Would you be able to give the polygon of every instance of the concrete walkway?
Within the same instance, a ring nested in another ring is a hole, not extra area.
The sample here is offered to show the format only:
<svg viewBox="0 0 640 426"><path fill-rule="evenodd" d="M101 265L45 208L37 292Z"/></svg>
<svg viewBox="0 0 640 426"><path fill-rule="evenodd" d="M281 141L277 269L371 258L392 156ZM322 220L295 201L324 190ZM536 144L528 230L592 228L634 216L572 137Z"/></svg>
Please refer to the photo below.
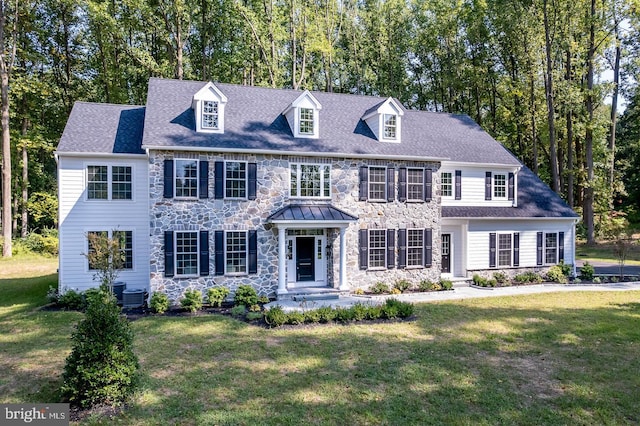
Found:
<svg viewBox="0 0 640 426"><path fill-rule="evenodd" d="M299 311L319 308L323 306L342 307L349 307L356 303L371 304L381 304L388 298L393 298L403 301L415 303L421 303L476 298L523 295L532 294L558 292L587 291L619 291L640 290L640 282L625 282L627 283L604 284L570 284L566 285L558 284L544 284L504 287L489 289L464 286L454 288L452 291L445 291L377 296L342 296L338 299L321 300L310 300L303 302L289 300L275 301L264 306L267 308L277 305L281 306L286 311Z"/></svg>

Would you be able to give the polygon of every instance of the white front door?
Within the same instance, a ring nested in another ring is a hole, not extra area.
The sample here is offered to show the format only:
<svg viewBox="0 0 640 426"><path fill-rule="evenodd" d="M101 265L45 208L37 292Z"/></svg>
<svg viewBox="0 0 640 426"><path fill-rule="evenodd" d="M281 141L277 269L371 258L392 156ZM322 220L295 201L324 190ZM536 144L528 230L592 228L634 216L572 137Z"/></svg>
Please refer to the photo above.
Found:
<svg viewBox="0 0 640 426"><path fill-rule="evenodd" d="M325 235L305 235L305 232L297 231L295 235L291 235L287 236L286 246L287 250L287 275L288 287L327 286L326 239Z"/></svg>

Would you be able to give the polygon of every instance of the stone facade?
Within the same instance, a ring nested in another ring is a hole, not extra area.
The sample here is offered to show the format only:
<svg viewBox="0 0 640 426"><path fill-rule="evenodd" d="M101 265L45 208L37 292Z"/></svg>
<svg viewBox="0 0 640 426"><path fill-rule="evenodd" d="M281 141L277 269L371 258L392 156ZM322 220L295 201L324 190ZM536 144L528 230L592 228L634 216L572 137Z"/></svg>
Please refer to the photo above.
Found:
<svg viewBox="0 0 640 426"><path fill-rule="evenodd" d="M187 288L203 290L215 286L227 286L233 291L240 285L251 284L260 294L274 296L278 285L278 229L266 219L278 209L291 204L330 204L360 219L346 229L347 281L350 289L367 288L380 280L390 284L402 278L417 284L422 279L438 280L440 276L440 203L437 188L439 163L374 161L347 158L329 159L275 155L244 155L209 153L178 153L167 151L150 151L149 156L150 232L150 290L165 292L175 303ZM258 268L257 274L237 276L214 275L215 268L213 250L209 256L210 275L201 277L164 277L164 231L210 230L210 247L213 247L213 230L257 230ZM207 160L211 165L216 161L245 161L257 164L257 191L255 200L214 200L214 168L209 166L209 198L194 200L167 199L163 197L163 163L165 159L188 159ZM433 260L430 268L369 270L359 270L359 230L365 228L388 229L415 228L432 228ZM390 167L424 167L433 169L433 199L429 202L398 202L371 202L359 201L359 168L362 164ZM289 199L289 163L331 164L331 199ZM329 249L327 263L327 283L329 287L338 287L340 246L338 229L324 229Z"/></svg>

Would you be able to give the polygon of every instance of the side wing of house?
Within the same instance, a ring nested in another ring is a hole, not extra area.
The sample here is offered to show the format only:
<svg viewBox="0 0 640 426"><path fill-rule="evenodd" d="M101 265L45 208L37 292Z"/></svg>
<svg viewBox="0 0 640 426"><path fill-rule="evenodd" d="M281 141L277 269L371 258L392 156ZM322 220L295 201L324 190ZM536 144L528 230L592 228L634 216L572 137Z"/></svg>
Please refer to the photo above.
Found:
<svg viewBox="0 0 640 426"><path fill-rule="evenodd" d="M127 283L127 288L137 288L148 289L149 271L148 176L146 155L140 152L138 127L141 131L142 112L128 107L119 107L106 105L78 103L74 108L56 153L58 166L59 198L59 228L60 244L59 267L59 286L61 291L72 289L82 291L98 285L93 277L95 272L85 256L89 251L88 237L89 233L102 233L120 238L125 259L125 264L117 279ZM94 127L89 123L101 123Z"/></svg>

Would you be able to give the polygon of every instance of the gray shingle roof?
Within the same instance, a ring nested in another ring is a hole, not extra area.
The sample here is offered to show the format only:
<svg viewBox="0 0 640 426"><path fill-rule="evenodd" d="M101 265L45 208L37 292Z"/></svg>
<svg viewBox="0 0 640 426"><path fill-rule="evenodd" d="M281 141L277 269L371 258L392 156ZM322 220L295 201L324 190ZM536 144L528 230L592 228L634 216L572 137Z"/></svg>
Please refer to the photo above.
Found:
<svg viewBox="0 0 640 426"><path fill-rule="evenodd" d="M129 154L140 154L144 153L141 147L145 111L145 107L81 102L75 102L57 148L57 153L106 153Z"/></svg>
<svg viewBox="0 0 640 426"><path fill-rule="evenodd" d="M546 218L577 218L578 216L565 202L560 196L553 191L529 169L523 166L518 175L518 207L488 207L442 206L442 217L449 218L533 218L537 217Z"/></svg>
<svg viewBox="0 0 640 426"><path fill-rule="evenodd" d="M347 213L331 205L289 205L282 208L269 216L268 221L274 222L281 221L329 221L333 222L356 221L358 218Z"/></svg>
<svg viewBox="0 0 640 426"><path fill-rule="evenodd" d="M225 134L204 134L195 132L195 119L191 104L193 95L204 86L206 82L186 81L152 78L149 83L145 120L143 146L148 147L196 148L234 150L267 150L352 156L409 157L436 158L464 162L515 165L519 164L515 157L498 142L485 132L469 116L407 110L402 119L402 143L379 142L365 123L360 120L364 113L385 100L379 97L313 92L314 97L321 103L319 139L294 138L282 111L300 95L300 91L244 86L214 83L228 98L225 111Z"/></svg>

